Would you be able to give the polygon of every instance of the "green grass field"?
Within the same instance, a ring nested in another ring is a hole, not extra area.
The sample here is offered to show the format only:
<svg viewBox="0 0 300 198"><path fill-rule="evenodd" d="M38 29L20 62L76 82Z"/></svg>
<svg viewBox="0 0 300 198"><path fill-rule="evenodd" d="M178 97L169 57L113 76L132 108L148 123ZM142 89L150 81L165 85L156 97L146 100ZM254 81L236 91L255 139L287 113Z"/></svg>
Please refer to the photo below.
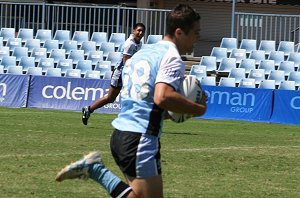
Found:
<svg viewBox="0 0 300 198"><path fill-rule="evenodd" d="M164 180L164 193L166 198L258 198L266 197L291 198L300 197L300 126L232 121L192 119L184 123L178 124L166 120L162 140L162 168ZM96 197L105 198L110 196L94 181L71 180L58 183L54 180L57 172L67 164L78 159L90 151L99 150L106 165L118 175L122 177L110 154L109 145L110 134L113 130L110 123L116 115L98 114L93 114L87 127L81 124L81 114L78 112L15 108L0 108L0 198L7 198L19 197L24 198L32 197L47 198L51 197L64 198L89 198Z"/></svg>

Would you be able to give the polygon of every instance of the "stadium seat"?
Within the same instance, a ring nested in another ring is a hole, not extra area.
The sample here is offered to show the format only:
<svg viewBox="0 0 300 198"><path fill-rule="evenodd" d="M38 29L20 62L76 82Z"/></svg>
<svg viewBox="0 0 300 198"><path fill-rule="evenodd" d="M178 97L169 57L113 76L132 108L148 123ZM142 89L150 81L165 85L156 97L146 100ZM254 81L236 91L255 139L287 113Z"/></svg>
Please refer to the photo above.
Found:
<svg viewBox="0 0 300 198"><path fill-rule="evenodd" d="M77 41L77 45L80 47L82 43L82 42L87 41L89 41L89 32L85 31L75 31L73 34L72 39L73 41Z"/></svg>
<svg viewBox="0 0 300 198"><path fill-rule="evenodd" d="M3 37L0 37L0 47L3 47Z"/></svg>
<svg viewBox="0 0 300 198"><path fill-rule="evenodd" d="M42 74L42 68L38 67L29 67L27 71L26 72L27 75L37 75L41 76Z"/></svg>
<svg viewBox="0 0 300 198"><path fill-rule="evenodd" d="M107 33L108 32L93 32L90 40L95 42L96 44L97 49L99 49L99 48L103 42L108 42Z"/></svg>
<svg viewBox="0 0 300 198"><path fill-rule="evenodd" d="M57 68L61 68L61 71L62 75L65 75L67 70L69 69L73 69L73 63L72 59L60 59L57 64L56 67Z"/></svg>
<svg viewBox="0 0 300 198"><path fill-rule="evenodd" d="M217 70L217 66L216 57L212 56L202 56L200 60L200 65L202 65L206 66L206 69L208 73L213 72L211 71L215 71Z"/></svg>
<svg viewBox="0 0 300 198"><path fill-rule="evenodd" d="M191 75L195 75L199 81L202 77L206 77L207 76L206 67L207 66L199 65L192 65L189 73Z"/></svg>
<svg viewBox="0 0 300 198"><path fill-rule="evenodd" d="M10 47L0 47L0 59L1 61L3 57L8 56L10 55L9 48Z"/></svg>
<svg viewBox="0 0 300 198"><path fill-rule="evenodd" d="M45 48L34 48L31 54L31 57L35 57L35 61L38 62L43 58L47 58L47 53Z"/></svg>
<svg viewBox="0 0 300 198"><path fill-rule="evenodd" d="M9 38L6 44L7 47L9 47L9 51L11 52L15 49L14 48L18 47L22 47L22 45L21 38Z"/></svg>
<svg viewBox="0 0 300 198"><path fill-rule="evenodd" d="M261 40L260 44L258 48L258 50L266 51L265 52L266 56L270 56L269 55L271 51L276 51L276 42L273 40Z"/></svg>
<svg viewBox="0 0 300 198"><path fill-rule="evenodd" d="M110 38L109 36L109 40L108 42L114 43L116 48L118 49L125 41L125 35L126 37L125 33L111 33Z"/></svg>
<svg viewBox="0 0 300 198"><path fill-rule="evenodd" d="M79 60L77 64L76 65L75 69L80 69L81 71L81 75L84 76L88 70L92 70L92 61L90 60Z"/></svg>
<svg viewBox="0 0 300 198"><path fill-rule="evenodd" d="M107 43L102 43L99 49L101 51L103 51L103 55L106 60L107 57L109 52L115 52L115 45L114 43L106 42Z"/></svg>
<svg viewBox="0 0 300 198"><path fill-rule="evenodd" d="M269 60L274 60L275 62L275 68L279 66L280 62L281 62L285 60L284 53L283 51L271 51L269 56L268 59Z"/></svg>
<svg viewBox="0 0 300 198"><path fill-rule="evenodd" d="M263 60L265 60L266 54L265 56L265 51L259 50L253 50L252 52L251 50L249 57L250 59L254 59L255 60L255 64L258 65L259 65L259 63Z"/></svg>
<svg viewBox="0 0 300 198"><path fill-rule="evenodd" d="M162 40L163 38L163 36L161 35L157 35L151 34L147 36L146 44L152 44L157 43L157 42Z"/></svg>
<svg viewBox="0 0 300 198"><path fill-rule="evenodd" d="M26 47L18 47L14 48L14 49L12 53L13 54L11 55L16 57L16 61L18 62L20 61L22 57L28 57L28 48Z"/></svg>
<svg viewBox="0 0 300 198"><path fill-rule="evenodd" d="M233 78L235 79L235 83L238 84L239 84L241 79L246 78L246 73L244 68L232 68L230 72L229 73L228 78Z"/></svg>
<svg viewBox="0 0 300 198"><path fill-rule="evenodd" d="M15 28L3 28L5 27L1 28L0 35L1 38L2 36L3 40L4 45L6 44L9 38L15 38Z"/></svg>
<svg viewBox="0 0 300 198"><path fill-rule="evenodd" d="M245 49L246 53L249 54L251 53L251 51L257 50L257 41L254 39L242 39L241 44L240 42L240 47L238 48L243 49Z"/></svg>
<svg viewBox="0 0 300 198"><path fill-rule="evenodd" d="M229 77L221 77L219 82L219 86L232 87L236 87L236 82L235 78Z"/></svg>
<svg viewBox="0 0 300 198"><path fill-rule="evenodd" d="M86 72L84 76L84 78L101 79L99 78L101 78L100 75L100 71L89 70L87 71Z"/></svg>
<svg viewBox="0 0 300 198"><path fill-rule="evenodd" d="M61 68L48 68L46 71L45 76L49 76L60 77L62 76L61 72Z"/></svg>
<svg viewBox="0 0 300 198"><path fill-rule="evenodd" d="M35 65L35 58L33 57L24 57L26 56L22 57L21 58L18 65L22 67L24 73L26 73L27 72L29 68L34 67L35 67L36 63Z"/></svg>
<svg viewBox="0 0 300 198"><path fill-rule="evenodd" d="M16 62L16 57L14 56L5 56L5 58L4 56L0 62L0 65L3 65L4 67L4 71L6 71L8 67L12 66L16 66L17 65Z"/></svg>
<svg viewBox="0 0 300 198"><path fill-rule="evenodd" d="M10 66L7 68L7 72L5 72L9 74L13 74L22 75L23 74L22 69L22 67L18 66Z"/></svg>
<svg viewBox="0 0 300 198"><path fill-rule="evenodd" d="M41 67L42 69L43 75L47 70L49 68L54 68L54 59L52 58L41 58L39 62L38 63L37 67Z"/></svg>
<svg viewBox="0 0 300 198"><path fill-rule="evenodd" d="M236 63L238 64L240 63L242 59L246 59L247 58L246 51L245 49L233 49L232 52L231 52L229 57L231 58L235 58L236 59Z"/></svg>
<svg viewBox="0 0 300 198"><path fill-rule="evenodd" d="M246 75L248 75L251 69L256 69L256 64L254 59L249 59L250 58L246 59L242 59L239 64L238 67L239 68L244 68L245 70Z"/></svg>
<svg viewBox="0 0 300 198"><path fill-rule="evenodd" d="M64 42L64 41L68 41L71 40L70 35L70 30L56 30L54 35L53 40L58 40L59 47L60 46L62 46Z"/></svg>
<svg viewBox="0 0 300 198"><path fill-rule="evenodd" d="M276 88L275 84L275 80L262 80L258 86L258 88L267 89L275 89Z"/></svg>
<svg viewBox="0 0 300 198"><path fill-rule="evenodd" d="M238 47L237 43L237 39L235 38L231 38L223 37L221 41L220 46L221 48L225 48L227 49L227 53L229 54L231 53L233 49L237 49Z"/></svg>
<svg viewBox="0 0 300 198"><path fill-rule="evenodd" d="M220 63L223 58L227 58L227 48L213 47L212 51L211 52L210 56L212 56L216 57L216 62L219 63Z"/></svg>
<svg viewBox="0 0 300 198"><path fill-rule="evenodd" d="M277 51L283 51L285 56L288 56L290 53L295 52L295 43L290 41L280 41L278 47Z"/></svg>
<svg viewBox="0 0 300 198"><path fill-rule="evenodd" d="M89 53L87 59L87 60L91 60L92 61L92 65L96 65L99 61L103 61L103 51L92 51L90 52Z"/></svg>
<svg viewBox="0 0 300 198"><path fill-rule="evenodd" d="M284 71L276 70L272 70L274 71L271 71L268 77L268 80L275 80L275 85L278 86L279 86L280 82L285 80L285 75Z"/></svg>
<svg viewBox="0 0 300 198"><path fill-rule="evenodd" d="M60 61L58 60L62 60L66 59L66 56L65 49L53 49L50 54L49 57L49 58L53 58L54 59L54 63L56 64Z"/></svg>
<svg viewBox="0 0 300 198"><path fill-rule="evenodd" d="M48 29L38 29L35 36L35 39L39 39L42 46L44 44L46 40L52 40L52 31Z"/></svg>
<svg viewBox="0 0 300 198"><path fill-rule="evenodd" d="M255 79L255 84L257 85L263 80L265 80L265 70L263 69L252 69L254 70L250 70L248 78Z"/></svg>
<svg viewBox="0 0 300 198"><path fill-rule="evenodd" d="M53 49L59 49L59 47L58 40L45 40L44 45L43 43L43 48L46 48L47 56L49 57L50 54Z"/></svg>
<svg viewBox="0 0 300 198"><path fill-rule="evenodd" d="M106 71L111 71L111 61L99 61L96 65L94 69L96 71L100 71L100 76L103 77Z"/></svg>
<svg viewBox="0 0 300 198"><path fill-rule="evenodd" d="M285 90L295 90L296 86L295 85L295 81L281 81L279 85L278 89Z"/></svg>
<svg viewBox="0 0 300 198"><path fill-rule="evenodd" d="M243 79L242 78L239 84L238 87L247 88L256 88L255 79L247 78Z"/></svg>
<svg viewBox="0 0 300 198"><path fill-rule="evenodd" d="M26 43L28 41L26 40L33 39L33 29L29 28L20 28L17 34L17 38L21 38L22 42L22 43Z"/></svg>
<svg viewBox="0 0 300 198"><path fill-rule="evenodd" d="M85 60L84 53L84 51L82 50L71 50L68 56L67 57L68 59L72 59L73 60L73 64L77 65L76 64L79 62L77 61L84 60Z"/></svg>
<svg viewBox="0 0 300 198"><path fill-rule="evenodd" d="M230 69L236 68L236 58L223 58L220 63L219 67L217 71L219 72L217 73L222 73L227 76L228 76L229 72L232 70Z"/></svg>
<svg viewBox="0 0 300 198"><path fill-rule="evenodd" d="M275 61L273 60L265 60L261 61L258 67L258 69L264 69L265 71L265 75L269 76L267 75L269 75L271 71L275 70Z"/></svg>
<svg viewBox="0 0 300 198"><path fill-rule="evenodd" d="M62 46L61 49L65 49L66 56L67 55L69 55L72 50L77 50L78 48L77 41L67 40L68 41L64 41Z"/></svg>
<svg viewBox="0 0 300 198"><path fill-rule="evenodd" d="M89 52L94 51L96 51L96 42L92 41L83 41L81 45L80 50L84 50L84 54L86 58L88 56Z"/></svg>
<svg viewBox="0 0 300 198"><path fill-rule="evenodd" d="M104 74L103 79L111 79L112 73L112 71L106 71Z"/></svg>
<svg viewBox="0 0 300 198"><path fill-rule="evenodd" d="M42 47L41 46L40 40L38 39L28 39L26 43L25 42L25 47L29 48L28 49L28 52L31 54L33 50L33 49L38 48Z"/></svg>
<svg viewBox="0 0 300 198"><path fill-rule="evenodd" d="M201 85L212 86L216 86L216 77L214 76L206 76L208 77L203 77L201 80Z"/></svg>
<svg viewBox="0 0 300 198"><path fill-rule="evenodd" d="M114 67L115 67L122 62L122 53L120 52L109 52L107 57L106 59L107 61L111 61L111 66Z"/></svg>
<svg viewBox="0 0 300 198"><path fill-rule="evenodd" d="M291 52L287 58L287 61L293 61L295 66L295 69L299 68L300 62L300 53L298 52L292 52L292 54Z"/></svg>
<svg viewBox="0 0 300 198"><path fill-rule="evenodd" d="M278 69L279 70L280 70L284 71L286 78L290 73L291 72L295 71L295 69L294 62L290 61L283 61L281 62L280 63Z"/></svg>
<svg viewBox="0 0 300 198"><path fill-rule="evenodd" d="M67 69L65 75L65 77L77 78L81 78L81 71L78 69Z"/></svg>
<svg viewBox="0 0 300 198"><path fill-rule="evenodd" d="M291 72L288 77L287 80L290 81L295 81L295 86L299 87L300 85L300 72L294 71L295 72Z"/></svg>

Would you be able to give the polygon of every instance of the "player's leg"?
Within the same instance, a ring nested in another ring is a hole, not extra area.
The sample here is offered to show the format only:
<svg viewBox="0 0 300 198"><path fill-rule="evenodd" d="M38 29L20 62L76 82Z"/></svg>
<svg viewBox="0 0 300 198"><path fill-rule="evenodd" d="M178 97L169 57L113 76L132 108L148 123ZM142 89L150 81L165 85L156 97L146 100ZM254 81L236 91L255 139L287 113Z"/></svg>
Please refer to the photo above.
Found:
<svg viewBox="0 0 300 198"><path fill-rule="evenodd" d="M128 197L156 197L158 198L163 197L163 184L161 175L160 158L160 145L159 140L157 137L145 134L115 130L112 135L111 140L111 148L112 154L116 162L123 173L126 179L128 184L131 186L132 190Z"/></svg>

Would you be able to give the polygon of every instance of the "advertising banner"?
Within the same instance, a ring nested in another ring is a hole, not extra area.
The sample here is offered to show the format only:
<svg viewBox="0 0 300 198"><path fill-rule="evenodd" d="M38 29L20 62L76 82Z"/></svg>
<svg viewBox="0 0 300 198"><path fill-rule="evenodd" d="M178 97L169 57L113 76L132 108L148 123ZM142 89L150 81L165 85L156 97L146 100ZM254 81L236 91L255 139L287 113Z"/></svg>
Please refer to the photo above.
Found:
<svg viewBox="0 0 300 198"><path fill-rule="evenodd" d="M234 119L238 120L259 121L269 121L272 111L272 90L263 89L247 88L224 87L216 86L203 86L203 88L206 92L208 96L208 100L207 102L208 106L207 111L203 117L203 118L216 119Z"/></svg>
<svg viewBox="0 0 300 198"><path fill-rule="evenodd" d="M41 76L33 76L31 80L30 85L28 103L28 107L44 108L51 109L59 109L80 111L83 106L90 105L96 100L102 97L107 94L110 84L110 80L90 79L80 78L76 78ZM97 110L98 112L109 113L119 113L121 106L119 96L118 96L115 102L107 105L102 108Z"/></svg>
<svg viewBox="0 0 300 198"><path fill-rule="evenodd" d="M3 74L0 74L0 106L13 107L26 107L27 94L30 76L24 75Z"/></svg>
<svg viewBox="0 0 300 198"><path fill-rule="evenodd" d="M300 92L298 91L284 90L274 90L274 102L273 113L271 117L271 122L281 123L292 124L300 124Z"/></svg>

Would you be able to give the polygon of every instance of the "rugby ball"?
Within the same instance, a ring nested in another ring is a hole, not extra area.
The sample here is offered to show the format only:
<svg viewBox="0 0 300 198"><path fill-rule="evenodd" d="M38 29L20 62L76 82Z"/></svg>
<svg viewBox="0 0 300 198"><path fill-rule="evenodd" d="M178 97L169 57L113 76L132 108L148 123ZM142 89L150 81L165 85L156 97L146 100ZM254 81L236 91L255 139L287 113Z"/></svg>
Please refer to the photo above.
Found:
<svg viewBox="0 0 300 198"><path fill-rule="evenodd" d="M195 75L187 75L184 80L180 87L179 92L182 95L186 97L195 102L200 103L202 96L202 88L199 81L197 79ZM169 114L171 120L177 123L179 123L183 122L192 117L193 117L193 115L185 114L173 113L175 112L168 111L168 115Z"/></svg>

